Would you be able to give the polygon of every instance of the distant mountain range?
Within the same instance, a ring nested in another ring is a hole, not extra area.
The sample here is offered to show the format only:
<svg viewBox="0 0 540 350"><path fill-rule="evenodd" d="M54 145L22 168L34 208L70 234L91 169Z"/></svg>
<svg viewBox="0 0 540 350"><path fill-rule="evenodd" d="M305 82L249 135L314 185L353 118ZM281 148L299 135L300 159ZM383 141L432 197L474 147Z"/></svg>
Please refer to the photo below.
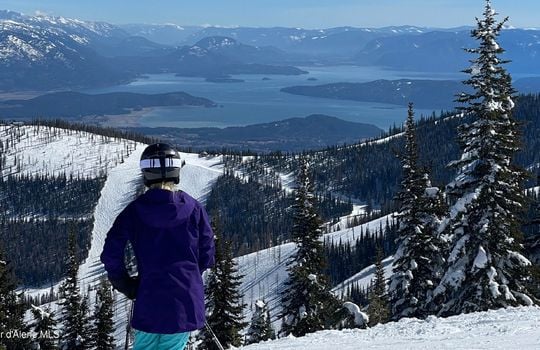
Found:
<svg viewBox="0 0 540 350"><path fill-rule="evenodd" d="M457 105L454 101L458 92L468 92L469 88L460 81L446 80L423 80L401 79L399 80L379 80L362 83L350 83L344 82L311 86L294 86L281 89L281 91L292 94L332 99L384 103L406 106L409 102L413 102L416 108L439 110L443 109L450 110L454 109ZM526 78L517 80L512 84L519 93L540 93L540 78Z"/></svg>
<svg viewBox="0 0 540 350"><path fill-rule="evenodd" d="M215 128L191 128L187 129L177 128L136 128L135 130L149 136L159 137L164 140L168 140L180 147L198 150L220 149L224 148L234 150L248 150L260 152L283 151L298 151L318 149L333 145L338 145L346 143L351 144L367 138L373 138L381 135L382 130L373 125L346 121L334 117L323 115L312 115L305 118L294 118L268 123L252 125L241 127L228 127L223 129Z"/></svg>
<svg viewBox="0 0 540 350"><path fill-rule="evenodd" d="M361 65L373 65L386 67L390 69L423 72L457 72L469 66L469 60L475 56L465 52L462 48L472 48L478 45L475 41L468 31L435 31L413 35L402 35L390 37L379 38L370 42L352 58L352 62ZM500 39L500 44L507 52L503 57L512 61L508 66L509 71L516 73L540 73L540 65L538 61L540 54L540 30L507 29L502 31Z"/></svg>
<svg viewBox="0 0 540 350"><path fill-rule="evenodd" d="M47 90L103 86L126 82L145 73L171 72L186 76L209 77L225 77L231 74L302 74L306 72L288 65L275 64L285 60L286 53L274 48L260 48L242 44L233 39L223 37L205 38L194 45L174 47L153 42L146 38L132 35L119 27L103 22L88 22L60 17L30 16L8 11L0 11L0 91L33 90Z"/></svg>
<svg viewBox="0 0 540 350"><path fill-rule="evenodd" d="M65 87L91 86L111 84L121 81L126 81L133 77L128 74L112 67L89 46L90 43L117 35L114 27L100 23L90 23L51 17L51 18L24 16L14 12L0 11L0 90L18 90L37 89L44 90Z"/></svg>
<svg viewBox="0 0 540 350"><path fill-rule="evenodd" d="M182 76L213 78L220 77L227 77L232 74L274 74L293 75L306 74L307 72L292 66L277 65L287 54L277 49L269 47L260 48L242 44L232 38L224 37L208 37L201 40L193 45L174 48L162 55L130 56L120 56L110 59L116 66L120 66L134 74L141 73L175 73Z"/></svg>
<svg viewBox="0 0 540 350"><path fill-rule="evenodd" d="M304 74L297 66L352 64L366 66L377 66L395 70L426 72L457 72L467 67L470 56L461 49L475 45L468 28L438 29L409 26L378 28L341 27L317 30L296 28L264 28L182 27L175 25L141 25L137 24L118 26L103 22L93 22L49 16L28 16L9 11L0 11L0 91L33 90L46 91L111 85L130 81L143 74L166 72L185 76L200 77L217 82L232 81L230 75L237 74ZM504 29L500 42L508 52L507 58L514 60L508 67L511 72L540 74L540 66L537 61L540 49L540 30Z"/></svg>

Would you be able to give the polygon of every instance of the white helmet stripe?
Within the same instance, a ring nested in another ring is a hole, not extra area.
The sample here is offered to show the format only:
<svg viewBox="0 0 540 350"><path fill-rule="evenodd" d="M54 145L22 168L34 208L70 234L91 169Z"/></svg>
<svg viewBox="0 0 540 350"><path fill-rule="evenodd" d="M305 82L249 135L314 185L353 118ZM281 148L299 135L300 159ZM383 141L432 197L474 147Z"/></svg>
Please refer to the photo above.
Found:
<svg viewBox="0 0 540 350"><path fill-rule="evenodd" d="M140 168L142 169L155 168L160 168L160 164L159 159L153 158L151 159L145 159L140 161ZM182 166L182 162L180 159L174 158L165 158L165 167L181 168Z"/></svg>

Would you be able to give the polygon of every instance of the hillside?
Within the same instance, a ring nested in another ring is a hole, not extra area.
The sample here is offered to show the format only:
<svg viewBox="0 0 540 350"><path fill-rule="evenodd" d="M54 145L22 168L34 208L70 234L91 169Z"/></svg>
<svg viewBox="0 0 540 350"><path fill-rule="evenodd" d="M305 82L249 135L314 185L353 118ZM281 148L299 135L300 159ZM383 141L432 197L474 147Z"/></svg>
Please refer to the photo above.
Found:
<svg viewBox="0 0 540 350"><path fill-rule="evenodd" d="M23 277L20 287L29 296L47 295L52 288L57 292L65 267L66 237L70 228L75 224L78 231L79 254L79 280L82 290L89 291L92 304L94 300L95 285L105 273L99 260L105 236L116 216L141 189L139 159L145 145L135 141L86 132L39 125L4 124L0 126L1 165L0 182L3 187L8 179L13 178L7 192L2 188L0 239L19 277ZM223 172L221 157L201 157L197 154L180 153L186 164L182 169L180 189L204 202L213 183ZM117 296L114 316L117 325L115 335L117 341L124 339L125 325L127 318L128 303L123 297ZM67 187L56 187L49 191L48 185L56 185L65 175ZM31 189L29 196L22 193L24 201L19 200L21 189ZM100 179L99 186L90 187L87 183ZM34 181L28 184L24 177L32 176ZM73 188L77 181L83 181L80 186ZM54 302L49 305L55 310L58 306ZM28 264L33 260L38 264ZM11 217L7 221L5 214Z"/></svg>
<svg viewBox="0 0 540 350"><path fill-rule="evenodd" d="M192 45L180 46L158 55L141 57L128 55L111 58L112 65L134 73L175 73L179 76L211 78L222 78L234 74L263 74L296 75L306 74L307 72L296 67L282 63L283 53L276 49L255 47L243 44L230 37L217 36L204 38Z"/></svg>
<svg viewBox="0 0 540 350"><path fill-rule="evenodd" d="M470 48L475 46L469 30L451 30L445 31L436 29L415 35L406 34L376 38L365 45L353 58L356 63L362 65L373 65L387 67L387 69L429 72L457 72L468 66L471 55L465 52L462 48ZM513 61L508 66L510 73L538 73L537 55L540 49L540 44L538 40L538 30L513 29L506 29L501 32L500 43L506 50L504 58Z"/></svg>
<svg viewBox="0 0 540 350"><path fill-rule="evenodd" d="M69 178L76 175L87 176L87 182L96 176L102 179L99 188L90 190L100 196L94 198L87 195L87 213L88 231L83 232L85 239L81 248L81 264L79 270L80 284L84 290L90 289L90 300L93 300L94 286L104 273L99 258L105 236L115 217L141 189L138 162L145 145L134 141L111 138L85 132L33 125L8 124L2 127L2 144L8 151L4 153L4 176L17 174L39 176L44 183L49 183L64 174ZM245 275L241 289L245 294L245 301L249 304L263 297L276 303L284 278L286 257L293 251L291 243L237 258L241 271ZM184 190L204 202L213 184L224 171L222 157L201 157L197 154L181 153L182 159L186 161L186 166L182 169L180 189ZM31 253L35 249L41 250L44 246L43 238L53 245L47 249L61 257L67 232L59 230L60 236L54 239L43 231L33 240L39 244L33 248L29 242L21 246ZM376 231L385 218L355 228L347 229L328 234L327 239L336 242L353 241L363 231ZM126 320L127 304L125 299L118 297L114 316L117 321L116 339L122 339ZM36 288L24 288L29 296L38 296L49 292L51 285L57 290L60 279L42 280L43 286ZM32 204L24 204L11 213L39 218L38 207ZM13 256L14 246L8 245L8 256L17 266L34 266L23 262L32 259L21 253L22 262ZM292 183L284 175L283 186L290 192ZM65 192L72 197L68 201L73 202L73 198L82 195ZM47 215L59 217L62 213L53 211ZM69 224L68 217L64 215L64 226ZM43 259L50 262L56 261L45 255ZM69 214L74 217L78 213L72 210ZM43 188L44 184L33 184L38 188ZM51 199L44 199L43 203L51 203ZM47 191L44 195L50 198L51 194ZM30 211L21 212L23 207ZM361 207L355 211L361 214ZM246 309L246 318L250 311ZM53 303L52 308L58 307Z"/></svg>
<svg viewBox="0 0 540 350"><path fill-rule="evenodd" d="M170 128L135 128L134 130L149 136L162 138L168 140L181 147L186 148L190 147L196 150L203 150L214 149L223 147L232 150L249 150L255 152L285 151L284 152L318 149L337 144L355 143L361 140L379 136L383 131L377 127L369 124L350 122L333 117L322 115L312 115L305 118L294 118L268 123L251 125L243 127L228 127L223 129L215 128L192 128L188 129Z"/></svg>
<svg viewBox="0 0 540 350"><path fill-rule="evenodd" d="M109 40L117 36L122 36L113 26L105 23L91 22L85 22L58 17L27 16L14 12L0 11L0 91L57 89L63 87L99 86L124 82L134 77L132 74L114 68L92 48L92 43Z"/></svg>
<svg viewBox="0 0 540 350"><path fill-rule="evenodd" d="M65 264L62 253L67 249L65 237L68 231L76 226L80 258L86 256L91 236L94 209L108 172L119 164L136 150L137 144L133 141L88 133L41 126L0 125L0 229L0 239L9 259L13 262L15 272L22 283L28 285L41 285L53 283L59 279L64 272ZM28 264L34 260L37 264Z"/></svg>
<svg viewBox="0 0 540 350"><path fill-rule="evenodd" d="M342 350L371 349L414 350L435 348L440 349L465 350L475 349L496 350L506 350L511 349L530 350L538 348L540 336L540 307L521 307L466 314L444 318L429 317L425 320L404 318L397 322L392 322L363 330L357 329L338 331L321 331L298 338L288 337L273 341L264 342L240 348L247 350L325 350L332 348Z"/></svg>

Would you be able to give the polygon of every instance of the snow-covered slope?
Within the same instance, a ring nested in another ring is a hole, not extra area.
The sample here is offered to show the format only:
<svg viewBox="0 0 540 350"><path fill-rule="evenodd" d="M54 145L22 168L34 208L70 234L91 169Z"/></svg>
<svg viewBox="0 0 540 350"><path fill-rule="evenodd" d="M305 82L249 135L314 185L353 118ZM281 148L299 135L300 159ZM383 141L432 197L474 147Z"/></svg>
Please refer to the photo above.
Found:
<svg viewBox="0 0 540 350"><path fill-rule="evenodd" d="M132 141L100 136L94 134L41 126L0 125L0 140L3 145L1 155L3 163L0 171L0 175L7 176L11 174L26 175L38 175L55 176L63 174L92 178L105 174L119 163L123 157L126 157L134 151L136 143Z"/></svg>
<svg viewBox="0 0 540 350"><path fill-rule="evenodd" d="M0 11L0 73L4 79L0 83L0 90L12 91L17 90L37 90L42 91L60 88L110 84L128 79L132 76L122 71L111 67L108 61L97 54L95 49L104 43L117 42L129 36L126 32L112 25L101 22L87 22L59 17L37 16L27 16L14 12Z"/></svg>
<svg viewBox="0 0 540 350"><path fill-rule="evenodd" d="M438 349L461 350L483 349L490 350L508 350L512 349L527 350L540 349L540 307L522 307L475 313L443 318L430 317L424 321L413 319L404 319L364 330L322 331L299 338L289 337L244 347L241 349L250 350L298 350L302 349L319 350L337 349L341 350L374 349Z"/></svg>
<svg viewBox="0 0 540 350"><path fill-rule="evenodd" d="M247 321L251 316L250 306L254 304L256 300L263 299L267 304L273 321L280 312L280 293L283 289L283 284L287 278L286 264L288 259L294 254L296 248L294 243L286 243L274 247L239 257L236 260L239 267L239 274L244 276L240 290L244 297L243 302L248 305L245 314ZM361 232L374 234L379 231L380 227L384 228L387 221L392 221L391 214L383 217L355 227L326 234L324 237L327 242L331 241L336 244L349 242L353 242L360 237ZM352 283L358 283L362 279L362 285L370 283L373 266L370 266L345 282ZM389 269L391 265L391 260L386 259L385 264ZM342 293L343 287L347 285L344 281L344 285L334 291Z"/></svg>
<svg viewBox="0 0 540 350"><path fill-rule="evenodd" d="M88 257L81 265L79 269L79 280L84 290L97 284L99 279L105 273L99 258L102 250L106 235L116 217L134 197L141 182L139 164L140 155L144 149L144 145L140 145L134 153L121 164L110 171L102 191L100 199L96 207L94 215L95 219L91 245ZM222 168L221 157L202 158L195 154L181 153L181 158L186 161L186 165L182 168L179 188L197 199L203 201L211 187L212 183L222 174ZM117 293L114 318L116 323L115 339L125 339L125 326L128 319L129 301Z"/></svg>
<svg viewBox="0 0 540 350"><path fill-rule="evenodd" d="M83 292L90 292L89 299L92 305L94 300L95 286L104 272L99 256L103 247L105 237L117 214L126 206L136 193L141 183L139 165L139 159L145 145L132 141L101 136L89 133L41 126L0 125L1 160L4 165L1 169L1 175L27 174L53 176L65 173L69 178L70 174L91 178L107 174L105 183L94 211L94 224L88 258L79 266L79 280ZM213 183L223 172L221 157L200 157L196 154L181 153L181 157L186 163L181 172L181 182L178 188L203 201L209 192ZM116 333L115 337L119 344L124 337L129 305L126 299L117 294L115 308ZM50 285L43 288L36 288L25 290L28 295L37 296L50 290ZM53 302L50 306L55 311L58 306ZM57 291L61 281L52 287Z"/></svg>
<svg viewBox="0 0 540 350"><path fill-rule="evenodd" d="M371 284L375 275L375 266L376 265L372 264L349 278L333 288L333 292L337 295L343 296L344 293L349 286L357 286L361 288L368 288ZM382 261L386 279L390 278L392 272L393 256L389 256Z"/></svg>
<svg viewBox="0 0 540 350"><path fill-rule="evenodd" d="M134 197L142 181L140 176L139 159L145 145L140 144L136 151L131 154L123 163L112 169L109 173L94 213L95 220L92 235L92 241L88 257L79 268L79 278L83 284L94 283L105 272L99 259L104 243L107 232L111 227L116 217ZM181 158L187 162L181 172L181 181L179 188L197 199L202 200L208 192L213 182L222 174L221 157L208 158L200 158L194 154L181 153Z"/></svg>

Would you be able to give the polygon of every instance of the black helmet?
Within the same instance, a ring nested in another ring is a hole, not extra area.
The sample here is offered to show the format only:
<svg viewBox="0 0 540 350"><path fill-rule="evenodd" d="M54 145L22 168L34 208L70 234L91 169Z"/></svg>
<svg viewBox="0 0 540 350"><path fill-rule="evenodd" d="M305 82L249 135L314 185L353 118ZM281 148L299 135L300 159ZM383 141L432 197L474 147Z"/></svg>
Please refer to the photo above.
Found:
<svg viewBox="0 0 540 350"><path fill-rule="evenodd" d="M167 182L169 181L178 184L179 182L180 170L182 166L179 153L169 145L164 143L156 143L148 146L141 155L140 166L144 179L144 183L147 187L154 183Z"/></svg>

